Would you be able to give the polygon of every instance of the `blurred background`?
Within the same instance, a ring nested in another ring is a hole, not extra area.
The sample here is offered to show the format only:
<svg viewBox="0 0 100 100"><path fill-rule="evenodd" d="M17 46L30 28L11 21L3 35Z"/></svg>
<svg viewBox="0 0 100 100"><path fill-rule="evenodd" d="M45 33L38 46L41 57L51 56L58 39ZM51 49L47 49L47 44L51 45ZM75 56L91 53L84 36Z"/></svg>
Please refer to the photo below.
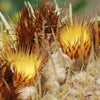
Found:
<svg viewBox="0 0 100 100"><path fill-rule="evenodd" d="M69 3L72 3L73 9L73 14L77 14L80 15L78 14L88 15L92 16L95 12L95 10L98 15L100 14L100 0L57 0L58 4L60 7L67 6L68 6ZM31 4L35 4L38 2L36 1L40 1L42 0L0 0L0 10L4 15L12 17L10 16L12 16L16 13L22 10L20 9L23 8L24 4L24 1L30 1Z"/></svg>

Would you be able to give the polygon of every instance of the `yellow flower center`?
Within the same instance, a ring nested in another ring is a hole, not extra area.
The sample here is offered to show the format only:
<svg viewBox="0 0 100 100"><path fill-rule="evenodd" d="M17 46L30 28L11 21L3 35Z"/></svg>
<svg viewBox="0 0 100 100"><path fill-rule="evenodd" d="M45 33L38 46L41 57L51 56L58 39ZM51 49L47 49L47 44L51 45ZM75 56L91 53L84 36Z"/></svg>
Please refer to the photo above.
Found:
<svg viewBox="0 0 100 100"><path fill-rule="evenodd" d="M63 28L60 32L60 40L63 52L67 54L67 55L73 59L74 57L75 59L79 57L81 53L81 49L79 48L82 48L83 52L83 56L86 60L87 59L90 52L91 42L90 35L90 31L88 26L86 25L78 24L74 24L76 25L70 25L69 27L67 26Z"/></svg>
<svg viewBox="0 0 100 100"><path fill-rule="evenodd" d="M18 78L19 80L20 75L21 77L20 81L21 80L25 80L24 79L26 80L24 81L29 80L35 77L36 75L36 70L40 71L39 70L41 69L41 65L43 62L42 63L43 59L41 56L39 57L38 58L36 54L32 55L27 54L25 53L19 52L17 53L13 54L15 53L13 53L7 56L7 60L11 63L11 67L12 65L15 72L16 81Z"/></svg>

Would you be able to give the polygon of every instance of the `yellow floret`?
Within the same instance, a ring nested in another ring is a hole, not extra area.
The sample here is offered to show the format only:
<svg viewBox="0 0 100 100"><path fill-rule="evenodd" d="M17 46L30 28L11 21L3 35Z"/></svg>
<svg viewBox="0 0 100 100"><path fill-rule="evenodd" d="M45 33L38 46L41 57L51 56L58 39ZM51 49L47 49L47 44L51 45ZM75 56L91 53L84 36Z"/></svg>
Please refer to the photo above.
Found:
<svg viewBox="0 0 100 100"><path fill-rule="evenodd" d="M79 24L77 23L78 24L67 26L65 26L65 27L61 29L60 34L60 41L62 48L63 52L67 54L67 55L73 59L74 57L75 59L79 57L81 52L80 49L81 47L83 50L83 57L87 59L90 52L91 42L90 34L90 30L88 26L86 25Z"/></svg>

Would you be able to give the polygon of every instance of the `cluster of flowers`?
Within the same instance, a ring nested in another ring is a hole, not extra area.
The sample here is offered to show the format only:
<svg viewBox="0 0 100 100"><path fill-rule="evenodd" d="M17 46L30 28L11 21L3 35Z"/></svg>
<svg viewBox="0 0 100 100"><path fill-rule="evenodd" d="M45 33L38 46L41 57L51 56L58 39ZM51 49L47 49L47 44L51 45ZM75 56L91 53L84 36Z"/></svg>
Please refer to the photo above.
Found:
<svg viewBox="0 0 100 100"><path fill-rule="evenodd" d="M21 15L19 18L17 25L12 25L12 23L9 25L5 22L4 21L5 27L3 30L1 25L0 38L0 86L0 90L2 94L7 93L4 91L7 91L5 87L4 83L9 85L10 86L12 91L8 90L13 93L14 99L19 95L14 92L15 88L19 89L19 88L27 86L34 85L34 83L38 75L37 75L41 70L41 69L46 63L48 59L48 45L50 48L50 53L52 53L52 49L56 48L51 46L55 41L55 36L56 38L57 43L59 43L61 48L63 52L64 53L72 59L76 59L80 57L80 56L87 60L89 58L91 50L92 45L93 41L96 45L95 41L95 34L99 35L95 27L94 28L95 21L92 21L86 22L86 20L78 20L74 22L70 21L72 20L71 16L65 19L64 18L60 9L58 9L57 4L52 5L52 3L48 2L43 2L40 6L39 8L33 10L33 9L28 2L26 4L22 10ZM13 98L12 96L10 97L8 96L9 99ZM2 88L5 88L5 89L2 90ZM0 12L1 18L2 16ZM4 95L1 96L4 97ZM10 28L7 27L9 26Z"/></svg>

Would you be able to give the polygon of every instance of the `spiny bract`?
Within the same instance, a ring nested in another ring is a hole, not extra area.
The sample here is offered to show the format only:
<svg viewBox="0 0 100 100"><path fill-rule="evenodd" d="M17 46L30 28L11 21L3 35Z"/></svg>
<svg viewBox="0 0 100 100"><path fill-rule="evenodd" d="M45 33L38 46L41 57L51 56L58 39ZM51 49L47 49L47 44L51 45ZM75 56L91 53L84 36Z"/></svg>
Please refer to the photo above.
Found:
<svg viewBox="0 0 100 100"><path fill-rule="evenodd" d="M60 32L60 41L63 52L73 59L75 58L76 59L80 56L82 52L83 52L83 55L82 56L86 59L87 59L90 53L91 46L91 42L90 29L88 25L83 25L79 23L76 23L76 24L63 27ZM82 49L83 51L81 51L81 47Z"/></svg>

